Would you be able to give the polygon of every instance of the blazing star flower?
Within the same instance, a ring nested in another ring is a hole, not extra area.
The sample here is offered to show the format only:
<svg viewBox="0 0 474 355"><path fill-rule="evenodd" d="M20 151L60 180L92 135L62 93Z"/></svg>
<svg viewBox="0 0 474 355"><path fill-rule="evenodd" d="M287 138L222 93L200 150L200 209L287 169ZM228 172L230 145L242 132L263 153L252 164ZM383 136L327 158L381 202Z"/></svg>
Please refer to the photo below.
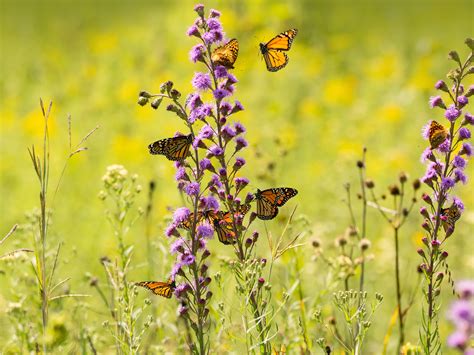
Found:
<svg viewBox="0 0 474 355"><path fill-rule="evenodd" d="M176 228L176 225L172 224L168 226L165 231L165 235L168 237L175 236L179 236L179 234Z"/></svg>
<svg viewBox="0 0 474 355"><path fill-rule="evenodd" d="M203 91L209 89L211 86L211 80L209 74L206 73L196 72L192 80L192 84L195 89L197 90L201 90Z"/></svg>
<svg viewBox="0 0 474 355"><path fill-rule="evenodd" d="M468 113L466 113L464 117L465 124L474 125L474 116L472 114Z"/></svg>
<svg viewBox="0 0 474 355"><path fill-rule="evenodd" d="M202 127L199 133L199 137L202 139L209 139L213 137L214 133L214 132L211 126L207 125L206 125Z"/></svg>
<svg viewBox="0 0 474 355"><path fill-rule="evenodd" d="M227 77L228 75L227 69L223 66L222 65L218 65L217 67L216 65L214 72L217 78L220 79Z"/></svg>
<svg viewBox="0 0 474 355"><path fill-rule="evenodd" d="M190 211L188 208L184 207L181 207L176 209L173 215L173 220L175 225L178 225L188 219L190 215Z"/></svg>
<svg viewBox="0 0 474 355"><path fill-rule="evenodd" d="M238 151L242 149L243 148L247 147L248 145L247 141L242 137L241 138L240 136L236 138L236 146L235 150Z"/></svg>
<svg viewBox="0 0 474 355"><path fill-rule="evenodd" d="M190 265L194 263L195 261L195 256L188 252L184 252L186 253L181 254L181 261L183 265Z"/></svg>
<svg viewBox="0 0 474 355"><path fill-rule="evenodd" d="M469 157L472 156L473 152L472 154L473 150L471 144L466 142L467 143L463 143L462 148L460 152L460 154L464 154Z"/></svg>
<svg viewBox="0 0 474 355"><path fill-rule="evenodd" d="M212 166L212 164L209 159L205 158L203 158L199 163L201 169L204 170L210 170Z"/></svg>
<svg viewBox="0 0 474 355"><path fill-rule="evenodd" d="M242 189L246 186L248 185L249 181L247 178L243 177L238 177L234 179L234 181L236 185L237 190L241 190Z"/></svg>
<svg viewBox="0 0 474 355"><path fill-rule="evenodd" d="M217 89L213 91L214 98L217 100L221 100L226 97L231 95L231 94L228 90L222 89Z"/></svg>
<svg viewBox="0 0 474 355"><path fill-rule="evenodd" d="M198 29L196 25L192 25L187 31L186 34L191 37L192 36L200 37L200 34Z"/></svg>
<svg viewBox="0 0 474 355"><path fill-rule="evenodd" d="M210 156L219 156L223 154L224 152L221 147L215 145L211 147L208 150Z"/></svg>
<svg viewBox="0 0 474 355"><path fill-rule="evenodd" d="M234 104L234 106L232 110L232 113L234 113L244 110L244 108L242 104L237 100L236 100Z"/></svg>
<svg viewBox="0 0 474 355"><path fill-rule="evenodd" d="M457 182L459 181L466 185L467 181L467 177L463 172L461 169L455 169L454 172L454 177L455 175L454 181Z"/></svg>
<svg viewBox="0 0 474 355"><path fill-rule="evenodd" d="M188 184L187 184L185 188L184 189L187 195L188 194L190 196L198 196L200 191L200 186L198 182L192 182Z"/></svg>
<svg viewBox="0 0 474 355"><path fill-rule="evenodd" d="M189 53L189 57L190 59L193 63L200 62L204 61L204 58L205 48L203 44L198 44L194 46Z"/></svg>
<svg viewBox="0 0 474 355"><path fill-rule="evenodd" d="M430 107L433 108L437 107L444 108L446 107L441 97L439 96L432 96L429 101Z"/></svg>
<svg viewBox="0 0 474 355"><path fill-rule="evenodd" d="M223 32L219 30L212 30L208 32L207 32L202 35L202 37L207 45L222 41L224 36Z"/></svg>
<svg viewBox="0 0 474 355"><path fill-rule="evenodd" d="M236 132L236 134L241 134L246 132L246 128L239 122L235 122L234 124L234 128Z"/></svg>
<svg viewBox="0 0 474 355"><path fill-rule="evenodd" d="M228 125L226 125L222 128L221 132L223 137L225 141L229 141L231 139L236 136L236 131Z"/></svg>
<svg viewBox="0 0 474 355"><path fill-rule="evenodd" d="M459 96L457 102L458 100L458 103L461 108L468 104L468 102L469 102L467 97L465 96Z"/></svg>
<svg viewBox="0 0 474 355"><path fill-rule="evenodd" d="M183 264L179 262L176 262L174 265L170 274L171 279L173 279L174 280L177 274L179 274L181 271L181 267L182 269Z"/></svg>
<svg viewBox="0 0 474 355"><path fill-rule="evenodd" d="M435 85L435 87L437 90L441 90L447 92L448 92L448 88L446 84L443 80L439 80Z"/></svg>
<svg viewBox="0 0 474 355"><path fill-rule="evenodd" d="M453 179L450 177L443 177L441 182L441 186L444 191L448 190L453 187L454 187L455 183L454 179Z"/></svg>
<svg viewBox="0 0 474 355"><path fill-rule="evenodd" d="M181 253L184 249L185 242L183 238L179 238L171 245L170 250L171 254L176 254L179 250Z"/></svg>
<svg viewBox="0 0 474 355"><path fill-rule="evenodd" d="M186 101L186 107L190 107L190 110L193 111L203 104L203 103L199 94L195 93L193 93L189 95Z"/></svg>
<svg viewBox="0 0 474 355"><path fill-rule="evenodd" d="M429 147L427 147L424 151L421 156L421 162L424 163L428 161L433 161L434 158L435 160L435 157L431 148Z"/></svg>
<svg viewBox="0 0 474 355"><path fill-rule="evenodd" d="M459 130L459 139L461 140L465 140L471 138L471 133L469 129L465 127L461 127Z"/></svg>
<svg viewBox="0 0 474 355"><path fill-rule="evenodd" d="M466 165L466 161L460 156L458 155L454 157L453 164L456 168L463 169L464 169Z"/></svg>
<svg viewBox="0 0 474 355"><path fill-rule="evenodd" d="M175 175L175 178L177 181L182 180L189 180L189 178L186 173L186 171L184 167L179 167Z"/></svg>
<svg viewBox="0 0 474 355"><path fill-rule="evenodd" d="M441 152L444 153L445 153L449 152L451 145L451 141L448 137L444 142L439 145L437 149Z"/></svg>
<svg viewBox="0 0 474 355"><path fill-rule="evenodd" d="M207 210L215 210L215 211L219 210L219 203L213 196L209 196L203 198L204 209Z"/></svg>
<svg viewBox="0 0 474 355"><path fill-rule="evenodd" d="M211 178L209 183L211 186L215 186L219 188L223 187L222 186L222 184L218 175L214 174L213 174Z"/></svg>
<svg viewBox="0 0 474 355"><path fill-rule="evenodd" d="M212 18L217 18L221 16L221 14L218 10L212 9L210 11L210 15L208 15Z"/></svg>
<svg viewBox="0 0 474 355"><path fill-rule="evenodd" d="M214 230L212 226L208 223L201 223L197 228L197 233L198 237L207 238L211 238L213 235L214 234Z"/></svg>
<svg viewBox="0 0 474 355"><path fill-rule="evenodd" d="M207 20L207 24L209 29L211 30L218 31L222 31L222 26L219 20L218 20L214 18L211 18Z"/></svg>
<svg viewBox="0 0 474 355"><path fill-rule="evenodd" d="M448 107L448 108L445 112L445 116L450 122L454 122L461 114L461 111L457 109L455 105L453 104Z"/></svg>
<svg viewBox="0 0 474 355"><path fill-rule="evenodd" d="M235 161L234 166L233 165L234 170L237 170L244 166L246 162L244 158L238 157L237 157Z"/></svg>
<svg viewBox="0 0 474 355"><path fill-rule="evenodd" d="M224 101L222 102L221 102L219 110L223 116L226 116L230 114L232 110L232 105L229 103Z"/></svg>

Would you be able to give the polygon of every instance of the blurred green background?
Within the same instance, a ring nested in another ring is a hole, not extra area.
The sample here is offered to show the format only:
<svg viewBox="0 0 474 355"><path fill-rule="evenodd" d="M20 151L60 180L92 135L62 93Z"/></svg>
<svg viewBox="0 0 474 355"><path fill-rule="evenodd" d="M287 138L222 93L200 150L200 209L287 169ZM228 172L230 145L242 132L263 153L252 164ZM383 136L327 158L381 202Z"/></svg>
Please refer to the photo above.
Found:
<svg viewBox="0 0 474 355"><path fill-rule="evenodd" d="M355 161L360 158L363 146L368 147L368 176L375 180L379 193L395 182L400 171L406 171L412 179L425 173L419 157L426 145L420 135L421 128L430 119L443 120L441 110L429 110L428 97L435 94L434 85L454 65L447 60L448 51L456 48L464 59L467 52L464 39L473 34L474 1L248 1L204 1L205 7L221 10L224 29L229 38L239 38L240 50L234 73L239 80L235 96L246 108L235 117L247 126L250 148L243 154L249 163L243 173L251 179L251 189L279 186L295 186L301 194L288 205L298 204L297 213L306 215L311 222L313 235L306 236L306 243L317 235L330 250L333 240L350 221L343 202L345 182L357 183ZM99 274L99 257L115 253L115 244L104 216L104 205L96 197L101 187L101 178L109 164L122 164L131 172L138 174L144 188L152 178L156 181L154 237L163 238L163 218L182 201L174 185L174 167L167 160L149 156L146 148L149 143L184 128L175 116L162 109L157 111L136 105L139 90L157 92L162 81L171 80L185 94L192 90L190 82L194 72L204 68L189 62L188 53L195 41L184 34L195 18L192 1L0 1L0 67L1 132L0 155L1 236L6 234L12 224L24 222L24 213L38 205L38 189L26 148L41 143L42 131L39 98L54 101L51 126L52 174L51 182L54 187L68 151L67 115L71 114L75 142L98 124L100 128L87 142L89 150L72 159L54 202L52 241L61 240L67 264L61 266L60 273L71 277L71 289L83 293L90 292L84 273ZM368 272L368 289L384 293L386 300L370 338L371 349L378 353L394 303L391 259L393 252L390 230L381 221L377 211L370 211L369 237L373 243L374 261ZM447 248L452 256L450 263L455 281L473 275L474 255L465 251L472 245L474 218L472 187L461 186L454 192L465 201L466 210ZM289 53L290 63L278 73L268 73L258 51L258 44L289 28L298 28L299 32ZM407 288L413 287L417 281L415 269L419 259L415 251L421 235L418 215L414 213L402 236L403 267L407 276ZM309 297L319 291L313 288L315 278L321 284L324 264L312 262L310 243L298 252L304 262ZM139 223L129 236L136 246L135 259L138 265L145 262L143 224ZM11 298L5 288L11 275L1 274L0 310L4 309ZM416 343L419 323L414 311L409 318L410 340ZM168 272L171 265L158 262L157 279ZM215 240L213 247L218 254L232 254ZM142 266L132 270L137 279L144 278L146 267ZM0 328L8 329L8 322L0 311ZM20 237L22 247L31 247L31 238ZM267 223L269 229L280 230L279 222ZM13 238L0 253L14 248ZM472 163L467 172L472 179L474 172ZM446 336L449 327L443 325L442 337ZM277 273L274 283L284 285ZM269 173L268 164L273 162L276 168Z"/></svg>

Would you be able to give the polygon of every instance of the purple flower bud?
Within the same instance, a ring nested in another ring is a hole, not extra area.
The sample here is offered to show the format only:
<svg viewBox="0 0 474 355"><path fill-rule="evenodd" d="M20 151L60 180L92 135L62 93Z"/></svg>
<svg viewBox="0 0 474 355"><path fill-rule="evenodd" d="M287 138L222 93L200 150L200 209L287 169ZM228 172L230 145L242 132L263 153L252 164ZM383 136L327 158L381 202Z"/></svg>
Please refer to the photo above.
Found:
<svg viewBox="0 0 474 355"><path fill-rule="evenodd" d="M247 178L243 177L238 177L234 179L234 180L236 187L237 193L241 191L244 187L248 185L249 181Z"/></svg>
<svg viewBox="0 0 474 355"><path fill-rule="evenodd" d="M201 284L204 287L210 284L212 280L211 279L210 277L205 277Z"/></svg>
<svg viewBox="0 0 474 355"><path fill-rule="evenodd" d="M457 155L453 160L452 165L453 163L453 166L460 169L464 169L466 165L466 162L461 156Z"/></svg>
<svg viewBox="0 0 474 355"><path fill-rule="evenodd" d="M178 181L181 180L185 180L189 181L189 178L184 167L179 167L175 175L175 179Z"/></svg>
<svg viewBox="0 0 474 355"><path fill-rule="evenodd" d="M218 65L217 67L216 65L214 72L217 78L219 79L227 77L227 70L224 66L220 65Z"/></svg>
<svg viewBox="0 0 474 355"><path fill-rule="evenodd" d="M426 220L421 224L423 225L421 225L423 229L427 230L429 233L431 230L431 228L428 222Z"/></svg>
<svg viewBox="0 0 474 355"><path fill-rule="evenodd" d="M246 132L246 128L239 122L235 122L234 125L234 127L237 135L238 134L244 133Z"/></svg>
<svg viewBox="0 0 474 355"><path fill-rule="evenodd" d="M421 156L421 162L424 163L428 161L435 161L435 157L431 148L429 147L427 147L424 151Z"/></svg>
<svg viewBox="0 0 474 355"><path fill-rule="evenodd" d="M187 185L184 189L187 195L188 194L190 196L196 196L198 195L200 191L200 187L199 183L195 182L192 182L188 184Z"/></svg>
<svg viewBox="0 0 474 355"><path fill-rule="evenodd" d="M235 151L238 151L242 149L243 148L247 147L248 145L247 141L242 137L241 138L240 136L236 138L236 144Z"/></svg>
<svg viewBox="0 0 474 355"><path fill-rule="evenodd" d="M232 129L229 125L225 125L222 129L222 131L221 132L223 137L226 142L235 137L236 133L233 128Z"/></svg>
<svg viewBox="0 0 474 355"><path fill-rule="evenodd" d="M201 260L203 260L210 256L210 254L209 250L206 249L206 251L205 249L202 255Z"/></svg>
<svg viewBox="0 0 474 355"><path fill-rule="evenodd" d="M208 299L212 298L213 294L211 291L208 291L206 294L206 300L210 300Z"/></svg>
<svg viewBox="0 0 474 355"><path fill-rule="evenodd" d="M443 80L439 80L436 84L435 87L438 91L439 90L443 91L448 92L449 90L446 84Z"/></svg>
<svg viewBox="0 0 474 355"><path fill-rule="evenodd" d="M208 149L208 156L212 157L213 156L219 156L223 154L224 152L222 148L216 145L214 145Z"/></svg>
<svg viewBox="0 0 474 355"><path fill-rule="evenodd" d="M208 211L209 210L213 210L217 211L219 208L219 204L217 200L212 196L208 196L203 198L204 206L204 210Z"/></svg>
<svg viewBox="0 0 474 355"><path fill-rule="evenodd" d="M198 15L202 17L203 15L204 17L204 5L202 4L197 4L196 6L195 4L194 11L198 13Z"/></svg>
<svg viewBox="0 0 474 355"><path fill-rule="evenodd" d="M440 258L442 259L440 260L443 260L447 258L448 257L448 253L447 251L443 251L441 254Z"/></svg>
<svg viewBox="0 0 474 355"><path fill-rule="evenodd" d="M186 34L189 36L193 36L200 37L200 34L198 29L196 25L192 25L187 31Z"/></svg>
<svg viewBox="0 0 474 355"><path fill-rule="evenodd" d="M189 252L185 252L185 253L181 255L181 262L185 265L192 265L195 261L195 256L193 255Z"/></svg>
<svg viewBox="0 0 474 355"><path fill-rule="evenodd" d="M265 279L262 277L261 276L258 280L258 285L259 287L263 286L264 282L265 284Z"/></svg>
<svg viewBox="0 0 474 355"><path fill-rule="evenodd" d="M417 248L417 252L420 256L425 257L425 253L424 253L423 249L419 248L418 250Z"/></svg>
<svg viewBox="0 0 474 355"><path fill-rule="evenodd" d="M200 169L203 170L214 170L212 164L209 159L205 158L203 158L199 163Z"/></svg>
<svg viewBox="0 0 474 355"><path fill-rule="evenodd" d="M456 283L456 290L461 299L469 299L473 297L474 297L474 281L472 280L463 280Z"/></svg>
<svg viewBox="0 0 474 355"><path fill-rule="evenodd" d="M237 100L236 100L233 108L232 109L232 113L234 113L244 110L244 108L242 104Z"/></svg>
<svg viewBox="0 0 474 355"><path fill-rule="evenodd" d="M443 177L442 180L441 184L441 188L446 191L453 187L454 187L455 183L454 179L453 179L449 177Z"/></svg>
<svg viewBox="0 0 474 355"><path fill-rule="evenodd" d="M189 284L185 283L184 283L176 286L175 291L174 293L177 298L179 298L185 295L191 288Z"/></svg>
<svg viewBox="0 0 474 355"><path fill-rule="evenodd" d="M461 182L465 185L467 182L467 176L465 175L461 169L455 169L454 172L454 183Z"/></svg>
<svg viewBox="0 0 474 355"><path fill-rule="evenodd" d="M219 108L221 113L224 117L230 114L232 109L232 108L231 104L225 101L222 101Z"/></svg>
<svg viewBox="0 0 474 355"><path fill-rule="evenodd" d="M233 168L234 170L238 170L243 166L244 166L246 162L245 159L241 158L242 157L237 157L234 164Z"/></svg>
<svg viewBox="0 0 474 355"><path fill-rule="evenodd" d="M249 238L247 238L245 242L245 245L247 248L251 246L253 242L253 240Z"/></svg>
<svg viewBox="0 0 474 355"><path fill-rule="evenodd" d="M217 89L213 91L213 95L216 100L221 100L226 97L231 95L231 94L228 90L222 89Z"/></svg>
<svg viewBox="0 0 474 355"><path fill-rule="evenodd" d="M466 155L468 157L472 156L473 152L472 154L473 150L471 144L467 142L465 142L464 144L463 142L462 148L459 153L461 155Z"/></svg>
<svg viewBox="0 0 474 355"><path fill-rule="evenodd" d="M456 197L453 197L453 203L461 212L464 211L465 206L464 205L462 201L460 201L462 200Z"/></svg>
<svg viewBox="0 0 474 355"><path fill-rule="evenodd" d="M460 141L461 140L465 140L471 138L471 133L469 129L465 127L461 127L458 132Z"/></svg>
<svg viewBox="0 0 474 355"><path fill-rule="evenodd" d="M457 100L460 108L461 108L468 104L468 102L469 102L467 97L465 96L459 96Z"/></svg>
<svg viewBox="0 0 474 355"><path fill-rule="evenodd" d="M172 270L170 274L170 277L173 279L175 279L175 276L182 273L181 267L182 269L182 264L180 262L176 262L173 266Z"/></svg>
<svg viewBox="0 0 474 355"><path fill-rule="evenodd" d="M205 275L209 267L207 264L204 263L201 265L200 272L203 275Z"/></svg>
<svg viewBox="0 0 474 355"><path fill-rule="evenodd" d="M451 148L451 142L450 138L446 138L444 142L439 145L437 149L441 152L444 153L448 153Z"/></svg>
<svg viewBox="0 0 474 355"><path fill-rule="evenodd" d="M254 199L254 195L251 193L249 193L246 195L245 202L247 204L253 201Z"/></svg>
<svg viewBox="0 0 474 355"><path fill-rule="evenodd" d="M171 224L166 228L165 233L165 235L168 237L174 236L179 237L180 235L178 231L176 230L176 226L175 224Z"/></svg>
<svg viewBox="0 0 474 355"><path fill-rule="evenodd" d="M266 258L262 258L261 261L261 263L264 267L266 265L267 261L267 259Z"/></svg>
<svg viewBox="0 0 474 355"><path fill-rule="evenodd" d="M223 189L219 189L217 193L218 193L218 195L221 200L225 200L226 199L226 195L224 190Z"/></svg>
<svg viewBox="0 0 474 355"><path fill-rule="evenodd" d="M225 168L220 168L219 171L219 176L224 177L228 176L227 175L227 172Z"/></svg>
<svg viewBox="0 0 474 355"><path fill-rule="evenodd" d="M464 117L463 125L465 125L469 124L470 125L474 125L474 116L472 114L468 113L466 113Z"/></svg>
<svg viewBox="0 0 474 355"><path fill-rule="evenodd" d="M177 225L183 222L188 219L190 215L190 211L188 208L184 207L179 207L181 208L176 209L173 215L174 224Z"/></svg>
<svg viewBox="0 0 474 355"><path fill-rule="evenodd" d="M432 96L429 101L430 107L433 108L438 107L446 109L446 107L441 97L439 96Z"/></svg>
<svg viewBox="0 0 474 355"><path fill-rule="evenodd" d="M437 239L433 240L432 239L431 244L434 249L436 249L441 245L441 241L437 240Z"/></svg>
<svg viewBox="0 0 474 355"><path fill-rule="evenodd" d="M222 183L221 183L218 175L214 174L213 174L209 182L209 185L207 186L215 186L219 188L222 187Z"/></svg>
<svg viewBox="0 0 474 355"><path fill-rule="evenodd" d="M445 112L445 116L450 122L454 122L461 114L461 111L457 109L455 105L453 104L448 107L448 108Z"/></svg>
<svg viewBox="0 0 474 355"><path fill-rule="evenodd" d="M190 60L194 63L198 62L202 62L204 61L204 57L203 53L205 53L205 48L203 44L198 44L194 46L189 53L189 56Z"/></svg>
<svg viewBox="0 0 474 355"><path fill-rule="evenodd" d="M189 107L191 111L193 111L203 104L202 100L199 94L195 93L189 94L186 100L185 107Z"/></svg>
<svg viewBox="0 0 474 355"><path fill-rule="evenodd" d="M210 75L206 73L196 72L192 80L192 84L195 89L198 90L205 90L210 88L211 86L211 80L209 76Z"/></svg>
<svg viewBox="0 0 474 355"><path fill-rule="evenodd" d="M222 26L219 20L218 20L214 18L211 18L207 20L207 24L209 29L212 30L216 31L220 31L222 30Z"/></svg>
<svg viewBox="0 0 474 355"><path fill-rule="evenodd" d="M426 208L427 207L422 206L420 209L420 211L419 211L422 216L426 218L429 218L429 214Z"/></svg>
<svg viewBox="0 0 474 355"><path fill-rule="evenodd" d="M208 15L212 18L218 18L222 15L221 14L218 10L212 9L210 11L210 15Z"/></svg>
<svg viewBox="0 0 474 355"><path fill-rule="evenodd" d="M184 250L184 248L185 242L183 238L179 238L172 244L170 248L170 252L171 254L175 254L178 252L182 253Z"/></svg>

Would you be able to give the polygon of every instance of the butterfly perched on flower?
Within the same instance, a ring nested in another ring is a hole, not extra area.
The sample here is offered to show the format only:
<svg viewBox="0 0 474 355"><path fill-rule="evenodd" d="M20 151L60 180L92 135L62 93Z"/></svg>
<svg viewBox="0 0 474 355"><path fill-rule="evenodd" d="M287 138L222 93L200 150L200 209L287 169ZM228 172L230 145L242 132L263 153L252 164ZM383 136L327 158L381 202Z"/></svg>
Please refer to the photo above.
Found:
<svg viewBox="0 0 474 355"><path fill-rule="evenodd" d="M294 39L298 32L298 29L291 29L277 35L268 42L266 44L260 43L260 50L264 58L268 71L275 72L281 69L286 66L289 60L288 56L283 52L289 50Z"/></svg>
<svg viewBox="0 0 474 355"><path fill-rule="evenodd" d="M198 212L197 217L197 223L199 223L205 218L213 227L218 236L219 241L226 245L235 243L235 233L233 227L233 219L231 213L228 211L219 211L210 210L203 212ZM184 221L178 225L178 228L189 230L194 220L194 213L191 213L187 220ZM240 205L239 209L234 214L234 218L240 215L244 216L250 209L250 204L243 204L245 205Z"/></svg>
<svg viewBox="0 0 474 355"><path fill-rule="evenodd" d="M229 69L234 69L234 64L237 58L239 49L239 44L236 38L230 40L224 45L216 48L213 52L211 56L212 61L215 66L221 65Z"/></svg>
<svg viewBox="0 0 474 355"><path fill-rule="evenodd" d="M185 136L180 136L158 140L148 145L148 147L150 154L155 155L165 155L168 160L178 161L186 158L193 140L192 134Z"/></svg>
<svg viewBox="0 0 474 355"><path fill-rule="evenodd" d="M278 213L278 207L282 206L291 198L298 194L297 189L284 187L285 188L273 188L267 189L262 191L257 189L255 196L256 201L257 199L257 217L263 220L269 220L274 218Z"/></svg>
<svg viewBox="0 0 474 355"><path fill-rule="evenodd" d="M444 229L446 233L450 233L454 232L455 223L458 221L461 216L461 211L458 206L454 203L448 208L443 208L441 211L441 216L445 217L444 218L442 222L443 228Z"/></svg>
<svg viewBox="0 0 474 355"><path fill-rule="evenodd" d="M155 294L167 298L171 298L172 294L176 287L175 281L170 278L167 282L151 281L144 281L136 283L134 284L137 286L143 287L151 291Z"/></svg>
<svg viewBox="0 0 474 355"><path fill-rule="evenodd" d="M447 138L449 133L445 127L437 122L433 120L430 124L428 132L428 137L431 147L431 149L435 149L439 147Z"/></svg>

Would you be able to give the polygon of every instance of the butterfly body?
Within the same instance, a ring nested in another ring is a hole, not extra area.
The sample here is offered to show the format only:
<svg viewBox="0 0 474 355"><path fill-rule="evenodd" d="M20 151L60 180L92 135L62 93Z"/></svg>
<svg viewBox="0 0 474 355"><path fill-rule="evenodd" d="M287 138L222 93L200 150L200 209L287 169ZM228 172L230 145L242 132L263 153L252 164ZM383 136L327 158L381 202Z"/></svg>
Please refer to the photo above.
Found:
<svg viewBox="0 0 474 355"><path fill-rule="evenodd" d="M286 66L289 60L288 56L284 52L290 50L293 40L298 33L298 29L291 29L281 33L273 38L265 44L260 42L260 51L264 58L268 71L275 72L281 69Z"/></svg>
<svg viewBox="0 0 474 355"><path fill-rule="evenodd" d="M162 139L151 143L148 147L150 154L155 155L164 155L169 160L176 161L183 160L187 157L193 138L191 134L186 136L180 136L169 138Z"/></svg>
<svg viewBox="0 0 474 355"><path fill-rule="evenodd" d="M282 206L291 198L295 196L298 192L296 189L284 187L285 188L273 188L262 190L257 189L257 193L255 195L257 202L257 217L263 220L268 220L272 219L277 216L278 212L278 207Z"/></svg>
<svg viewBox="0 0 474 355"><path fill-rule="evenodd" d="M239 45L237 39L233 38L224 45L216 48L211 55L211 59L214 65L221 65L229 69L234 69L234 64L237 58L239 49Z"/></svg>
<svg viewBox="0 0 474 355"><path fill-rule="evenodd" d="M145 281L139 282L134 285L138 286L143 287L149 290L155 294L166 298L171 298L172 294L176 287L175 281L170 278L167 282L151 281Z"/></svg>
<svg viewBox="0 0 474 355"><path fill-rule="evenodd" d="M444 126L433 120L434 121L431 121L428 133L428 136L431 147L431 149L435 149L439 147L448 137L449 134L447 130Z"/></svg>

